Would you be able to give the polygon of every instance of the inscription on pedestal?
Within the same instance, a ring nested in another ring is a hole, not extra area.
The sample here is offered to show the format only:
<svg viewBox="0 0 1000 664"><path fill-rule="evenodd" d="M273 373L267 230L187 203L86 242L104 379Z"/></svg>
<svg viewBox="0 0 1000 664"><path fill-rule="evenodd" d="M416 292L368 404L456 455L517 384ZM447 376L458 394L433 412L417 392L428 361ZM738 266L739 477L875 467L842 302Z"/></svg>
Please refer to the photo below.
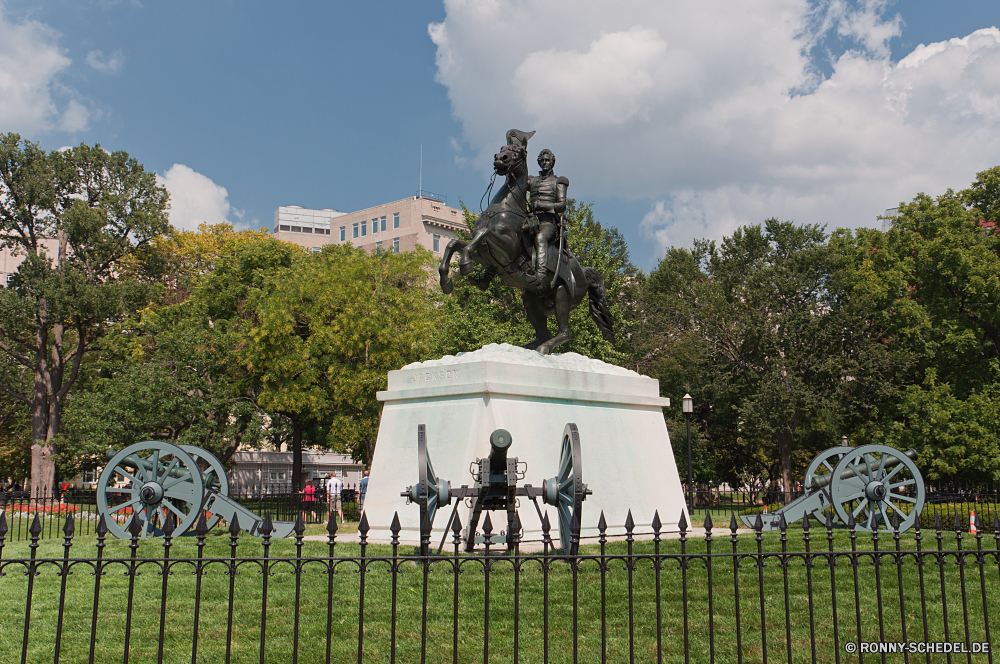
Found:
<svg viewBox="0 0 1000 664"><path fill-rule="evenodd" d="M433 382L443 380L455 379L459 377L459 370L455 369L422 371L408 378L408 383Z"/></svg>

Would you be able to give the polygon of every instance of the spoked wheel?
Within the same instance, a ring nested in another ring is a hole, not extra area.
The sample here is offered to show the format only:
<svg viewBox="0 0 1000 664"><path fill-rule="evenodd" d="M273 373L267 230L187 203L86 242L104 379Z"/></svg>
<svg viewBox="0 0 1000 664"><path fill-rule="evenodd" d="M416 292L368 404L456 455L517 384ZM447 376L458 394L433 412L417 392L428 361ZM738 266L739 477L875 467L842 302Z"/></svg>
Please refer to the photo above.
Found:
<svg viewBox="0 0 1000 664"><path fill-rule="evenodd" d="M823 479L832 474L834 469L841 459L853 452L857 452L857 448L850 446L838 446L824 451L814 458L810 463L805 472L803 482L803 486L806 491L812 488L814 480Z"/></svg>
<svg viewBox="0 0 1000 664"><path fill-rule="evenodd" d="M836 466L843 458L849 454L857 452L857 448L850 446L840 446L824 450L811 461L805 472L803 480L803 487L804 491L821 489L821 485L814 485L815 481L819 480L828 492L830 479ZM824 512L815 512L811 516L817 519L820 523L824 523ZM831 506L826 506L823 511L828 510Z"/></svg>
<svg viewBox="0 0 1000 664"><path fill-rule="evenodd" d="M189 454L196 463L203 459L209 467L201 472L205 492L214 491L223 496L228 496L229 488L228 481L224 466L213 454L202 448L191 445L180 445L181 449ZM215 514L207 522L208 529L213 528L221 519L221 515Z"/></svg>
<svg viewBox="0 0 1000 664"><path fill-rule="evenodd" d="M579 529L582 517L582 504L586 496L587 487L582 481L582 468L579 433L576 424L570 423L565 427L561 443L560 463L557 476L543 481L543 502L557 508L560 536L560 546L565 555L576 555L578 549ZM576 535L577 545L573 545L573 535Z"/></svg>
<svg viewBox="0 0 1000 664"><path fill-rule="evenodd" d="M426 518L428 523L432 526L438 508L451 503L450 490L450 482L438 478L434 470L427 450L426 433L425 425L421 424L418 427L418 464L419 480L417 484L409 488L409 497L411 501L417 503L420 508L421 525Z"/></svg>
<svg viewBox="0 0 1000 664"><path fill-rule="evenodd" d="M113 455L102 472L98 482L97 503L99 512L105 516L109 530L120 539L131 539L128 529L135 519L140 527L139 537L163 537L168 515L174 515L174 536L180 536L194 524L200 511L204 493L204 483L199 469L192 456L176 445L160 441L146 441L131 445Z"/></svg>
<svg viewBox="0 0 1000 664"><path fill-rule="evenodd" d="M925 502L925 494L922 476L915 463L899 450L885 445L869 445L854 449L856 453L847 455L839 461L833 472L835 479L830 486L834 506L840 519L846 524L850 515L854 518L857 530L891 529L893 516L898 515L901 532L911 527L919 516Z"/></svg>

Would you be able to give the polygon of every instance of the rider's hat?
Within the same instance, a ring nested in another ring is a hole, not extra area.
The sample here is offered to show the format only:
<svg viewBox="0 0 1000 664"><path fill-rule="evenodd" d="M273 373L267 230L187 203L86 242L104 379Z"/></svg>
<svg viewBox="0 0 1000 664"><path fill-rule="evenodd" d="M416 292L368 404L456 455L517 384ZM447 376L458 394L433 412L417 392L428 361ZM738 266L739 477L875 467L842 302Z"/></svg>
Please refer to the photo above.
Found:
<svg viewBox="0 0 1000 664"><path fill-rule="evenodd" d="M511 129L506 133L507 145L516 145L526 149L528 140L536 133L535 131L527 132L528 133L515 129Z"/></svg>

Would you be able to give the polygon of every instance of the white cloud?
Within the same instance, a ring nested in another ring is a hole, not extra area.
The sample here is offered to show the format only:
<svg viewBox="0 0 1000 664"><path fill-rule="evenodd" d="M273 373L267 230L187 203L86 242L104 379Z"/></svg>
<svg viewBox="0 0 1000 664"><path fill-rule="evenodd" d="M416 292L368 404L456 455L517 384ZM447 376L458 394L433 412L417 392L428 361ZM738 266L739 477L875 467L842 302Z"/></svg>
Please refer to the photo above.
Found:
<svg viewBox="0 0 1000 664"><path fill-rule="evenodd" d="M16 22L7 18L0 2L0 124L4 131L13 131L29 136L45 131L58 130L73 132L86 130L92 112L78 100L72 99L60 107L52 95L75 97L75 92L59 85L57 76L72 63L58 43L60 34L47 25L34 21Z"/></svg>
<svg viewBox="0 0 1000 664"><path fill-rule="evenodd" d="M106 73L116 74L121 72L124 62L124 57L120 49L106 57L101 50L93 50L88 53L86 60L87 64L96 70Z"/></svg>
<svg viewBox="0 0 1000 664"><path fill-rule="evenodd" d="M216 184L209 178L182 164L175 164L161 176L157 175L157 182L165 187L170 195L170 209L168 214L171 224L177 229L195 231L202 222L213 224L230 221L229 216L232 211L241 220L244 212L232 209L228 199L228 193L225 188Z"/></svg>
<svg viewBox="0 0 1000 664"><path fill-rule="evenodd" d="M976 172L1000 162L1000 31L989 27L961 39L921 46L896 64L889 59L888 40L901 32L902 17L886 15L887 1L728 0L706 3L637 0L609 5L597 0L494 0L487 2L445 0L446 20L428 28L437 49L438 81L445 85L477 165L487 168L507 129L537 130L531 149L552 148L572 183L570 195L585 200L606 195L655 200L641 227L662 248L704 236L718 238L742 224L757 223L770 216L833 227L875 225L878 214L921 191L932 193L967 186ZM855 46L832 60L832 73L824 80L810 54L826 35L835 33Z"/></svg>

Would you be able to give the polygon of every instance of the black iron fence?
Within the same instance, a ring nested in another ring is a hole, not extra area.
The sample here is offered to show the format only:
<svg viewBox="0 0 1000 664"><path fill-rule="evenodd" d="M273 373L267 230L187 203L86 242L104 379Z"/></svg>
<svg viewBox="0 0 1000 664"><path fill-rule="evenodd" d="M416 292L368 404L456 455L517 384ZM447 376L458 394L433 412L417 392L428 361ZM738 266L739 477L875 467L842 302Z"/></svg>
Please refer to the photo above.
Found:
<svg viewBox="0 0 1000 664"><path fill-rule="evenodd" d="M977 517L977 534L968 535L957 521L945 528L938 517L934 529L865 533L809 523L772 533L738 531L735 517L719 530L709 515L695 534L681 518L679 533L666 533L657 514L641 539L629 513L623 537L610 539L601 514L598 540L570 558L554 549L546 523L541 547L530 551L513 532L511 549L487 546L473 555L461 554L461 522L453 524L450 550L442 556L419 556L413 546L399 545L399 520L391 525L392 540L385 544L368 542L369 525L363 516L357 533L340 538L334 521L318 541L307 541L305 523L297 523L294 539L271 540L269 518L262 539L248 537L233 523L227 533L210 534L202 517L193 538L175 538L169 527L163 540L139 540L136 526L131 542L108 539L106 525L99 520L92 537L80 537L74 518L66 518L61 540L42 540L42 517L33 517L27 542L9 542L7 516L0 516L0 645L3 661L40 661L383 662L764 662L888 662L928 662L993 661L991 637L1000 630L1000 520L987 526ZM489 544L494 530L487 514L481 533Z"/></svg>
<svg viewBox="0 0 1000 664"><path fill-rule="evenodd" d="M27 491L0 491L0 509L7 514L9 532L7 536L10 541L21 541L30 538L28 529L36 515L41 527L39 539L60 538L66 518L73 516L77 535L89 535L94 533L99 517L97 505L97 490L71 487L57 492L43 491L34 495ZM229 495L246 508L259 514L270 512L274 521L293 521L301 517L306 524L326 523L332 508L325 489L319 490L308 499L306 495L288 490L279 490L280 486L238 487L230 489ZM358 501L360 492L356 486L350 485L342 489L341 504L345 519L357 521L360 516ZM123 515L131 513L127 509Z"/></svg>

